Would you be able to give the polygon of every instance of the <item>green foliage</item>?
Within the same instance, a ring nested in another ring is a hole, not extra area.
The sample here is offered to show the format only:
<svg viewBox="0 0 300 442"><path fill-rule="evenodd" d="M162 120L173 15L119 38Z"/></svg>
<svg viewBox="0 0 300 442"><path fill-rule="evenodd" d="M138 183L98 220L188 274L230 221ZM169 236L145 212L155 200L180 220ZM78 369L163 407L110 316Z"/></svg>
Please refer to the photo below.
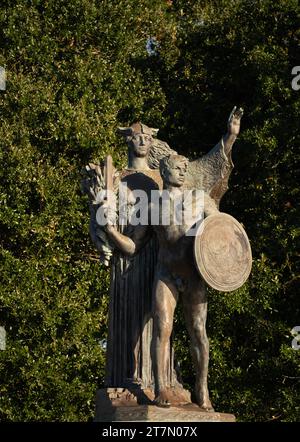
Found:
<svg viewBox="0 0 300 442"><path fill-rule="evenodd" d="M176 2L182 18L178 40L179 56L171 71L165 66L170 87L167 92L172 99L173 118L169 126L174 142L170 145L185 146L185 150L196 156L216 141L216 133L221 133L226 114L234 103L245 108L241 134L233 153L233 158L236 168L231 178L228 192L224 198L221 209L233 215L245 225L252 244L254 259L252 274L247 285L232 294L221 294L210 290L208 328L211 343L210 386L213 401L217 409L234 412L240 420L279 420L295 421L300 419L299 387L300 373L300 354L291 348L291 330L300 321L299 278L299 213L295 208L300 188L298 182L300 95L291 89L291 71L293 66L299 64L296 55L299 44L299 29L296 25L300 11L296 1L258 2L242 1L235 2ZM186 348L178 341L186 374L190 372ZM178 329L184 327L178 316ZM193 380L187 375L187 383Z"/></svg>
<svg viewBox="0 0 300 442"><path fill-rule="evenodd" d="M133 59L146 55L146 40L149 32L164 26L163 9L155 2L141 2L138 6L129 1L76 1L59 2L55 1L5 2L1 6L1 48L0 64L7 69L7 90L1 93L1 123L0 128L1 150L1 264L0 325L7 329L7 350L0 352L1 385L0 414L2 420L86 420L93 418L96 387L103 385L104 353L99 342L106 338L107 312L108 272L100 265L88 235L89 213L86 199L80 193L80 170L89 161L103 159L108 152L113 153L116 164L123 162L125 148L116 135L117 125L142 114L145 121L158 121L165 102L159 83L150 71L142 73L134 66ZM142 15L147 20L147 27L142 24ZM157 8L155 20L151 18Z"/></svg>
<svg viewBox="0 0 300 442"><path fill-rule="evenodd" d="M108 273L99 263L88 235L89 217L86 198L80 194L80 170L88 161L100 161L109 152L118 166L124 164L125 146L116 134L116 127L140 118L146 123L161 128L161 138L183 154L198 157L215 144L226 129L226 119L234 103L245 108L241 134L233 155L235 167L222 208L244 223L252 244L254 259L252 275L244 287L232 294L209 293L208 332L211 346L210 379L211 394L216 410L235 413L239 420L260 421L275 419L290 421L300 420L299 386L300 372L300 353L291 348L291 329L300 323L299 280L299 228L296 201L299 194L298 180L300 93L291 89L291 68L299 63L299 6L296 0L265 1L145 0L134 2L130 0L2 1L0 15L1 65L7 69L7 91L0 91L1 115L0 229L1 251L0 323L7 331L7 349L0 352L0 420L87 420L93 418L95 390L103 383L105 356L100 341L106 338ZM179 307L175 325L176 345L185 384L192 386L188 340ZM145 51L148 37L155 37L158 43L156 53L151 56Z"/></svg>

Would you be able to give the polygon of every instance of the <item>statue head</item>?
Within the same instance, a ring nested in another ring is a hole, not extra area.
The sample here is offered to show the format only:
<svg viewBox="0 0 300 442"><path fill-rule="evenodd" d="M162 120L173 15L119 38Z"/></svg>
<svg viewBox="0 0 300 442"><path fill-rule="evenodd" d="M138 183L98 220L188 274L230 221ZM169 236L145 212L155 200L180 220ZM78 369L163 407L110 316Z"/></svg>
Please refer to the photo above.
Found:
<svg viewBox="0 0 300 442"><path fill-rule="evenodd" d="M162 177L164 184L170 185L174 187L181 187L184 183L186 173L188 165L188 159L182 155L172 154L160 160L160 173Z"/></svg>
<svg viewBox="0 0 300 442"><path fill-rule="evenodd" d="M158 133L158 129L150 128L140 122L136 122L129 127L118 127L118 133L123 136L124 136L128 145L129 152L129 156L134 156L143 158L148 156L153 139Z"/></svg>

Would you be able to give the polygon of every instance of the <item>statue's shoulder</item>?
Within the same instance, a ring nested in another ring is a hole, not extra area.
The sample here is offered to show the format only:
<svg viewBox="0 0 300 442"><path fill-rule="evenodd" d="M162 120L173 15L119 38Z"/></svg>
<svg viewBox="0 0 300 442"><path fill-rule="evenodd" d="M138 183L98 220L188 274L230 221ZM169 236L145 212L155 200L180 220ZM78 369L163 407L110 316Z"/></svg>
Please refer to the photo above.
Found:
<svg viewBox="0 0 300 442"><path fill-rule="evenodd" d="M125 169L119 172L119 180L123 182L131 183L132 184L137 183L134 187L139 186L142 190L146 186L155 189L157 188L162 189L163 182L158 169L143 169L139 170L129 169Z"/></svg>

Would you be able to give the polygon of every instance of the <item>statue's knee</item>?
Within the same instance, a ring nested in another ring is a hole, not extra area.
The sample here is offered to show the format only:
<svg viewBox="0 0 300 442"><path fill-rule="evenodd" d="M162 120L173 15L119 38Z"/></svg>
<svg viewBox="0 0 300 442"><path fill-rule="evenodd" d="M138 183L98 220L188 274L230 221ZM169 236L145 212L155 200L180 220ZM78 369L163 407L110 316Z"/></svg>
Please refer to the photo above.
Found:
<svg viewBox="0 0 300 442"><path fill-rule="evenodd" d="M206 327L204 322L200 320L197 319L193 321L192 325L193 333L203 341L207 340Z"/></svg>

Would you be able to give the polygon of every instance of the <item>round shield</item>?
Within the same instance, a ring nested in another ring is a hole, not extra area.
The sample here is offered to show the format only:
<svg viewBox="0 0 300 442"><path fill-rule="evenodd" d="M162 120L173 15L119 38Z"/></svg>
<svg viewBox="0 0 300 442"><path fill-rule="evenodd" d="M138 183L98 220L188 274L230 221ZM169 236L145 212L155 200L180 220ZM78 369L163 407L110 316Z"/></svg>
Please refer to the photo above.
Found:
<svg viewBox="0 0 300 442"><path fill-rule="evenodd" d="M250 273L252 264L252 257L250 244L246 233L242 226L236 219L229 215L224 213L218 213L207 217L200 225L195 238L194 247L194 255L197 268L201 275L208 285L217 290L227 292L235 290L243 285Z"/></svg>

